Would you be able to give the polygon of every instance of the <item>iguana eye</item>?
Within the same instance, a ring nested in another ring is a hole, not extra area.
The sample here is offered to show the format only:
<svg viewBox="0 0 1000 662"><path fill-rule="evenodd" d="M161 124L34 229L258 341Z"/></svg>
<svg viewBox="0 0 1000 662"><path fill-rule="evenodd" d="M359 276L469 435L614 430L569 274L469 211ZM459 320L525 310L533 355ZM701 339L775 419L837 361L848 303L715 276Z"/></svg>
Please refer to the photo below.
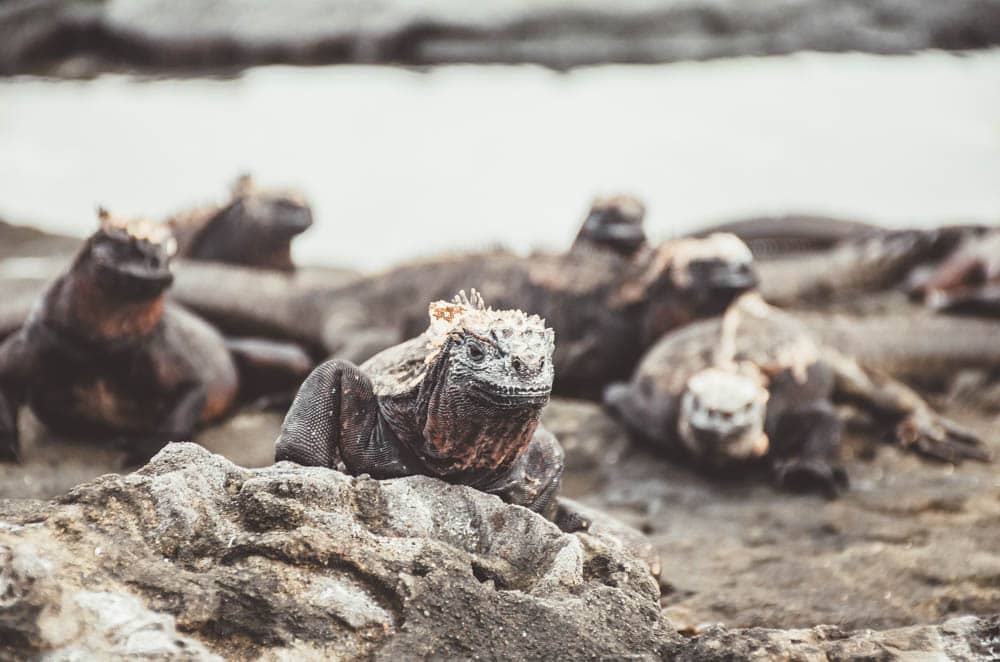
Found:
<svg viewBox="0 0 1000 662"><path fill-rule="evenodd" d="M467 353L470 359L471 360L476 363L482 363L486 357L485 351L481 344L474 341L470 341L467 347Z"/></svg>

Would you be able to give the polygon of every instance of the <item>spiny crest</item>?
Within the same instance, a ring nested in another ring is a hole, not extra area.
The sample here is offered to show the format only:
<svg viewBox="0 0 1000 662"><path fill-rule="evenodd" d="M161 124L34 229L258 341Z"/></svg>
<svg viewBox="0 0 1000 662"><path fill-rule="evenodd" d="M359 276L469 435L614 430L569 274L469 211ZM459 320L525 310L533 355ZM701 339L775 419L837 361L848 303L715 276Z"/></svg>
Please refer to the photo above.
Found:
<svg viewBox="0 0 1000 662"><path fill-rule="evenodd" d="M645 215L645 206L639 199L631 195L625 194L618 195L596 198L592 201L591 208L591 212L613 209L617 210L624 217L640 222Z"/></svg>
<svg viewBox="0 0 1000 662"><path fill-rule="evenodd" d="M250 173L242 173L235 180L231 188L232 197L243 197L251 194L258 190L257 185L253 177Z"/></svg>
<svg viewBox="0 0 1000 662"><path fill-rule="evenodd" d="M274 198L283 198L295 204L304 206L308 204L306 197L298 190L287 188L265 188L260 186L252 175L248 173L242 173L235 181L231 188L231 198L236 199L245 199L254 200L267 197Z"/></svg>
<svg viewBox="0 0 1000 662"><path fill-rule="evenodd" d="M175 255L177 248L177 243L168 225L156 222L144 217L129 218L115 214L103 207L98 207L98 217L101 230L110 235L124 235L128 238L137 241L142 241L160 247L169 255Z"/></svg>
<svg viewBox="0 0 1000 662"><path fill-rule="evenodd" d="M449 302L442 300L431 303L429 307L431 355L436 354L434 350L441 347L448 336L454 333L466 333L485 338L492 338L501 343L522 348L534 345L548 355L554 350L554 331L545 326L545 320L536 315L529 315L519 310L496 310L487 306L481 294L473 288L467 296L464 289Z"/></svg>

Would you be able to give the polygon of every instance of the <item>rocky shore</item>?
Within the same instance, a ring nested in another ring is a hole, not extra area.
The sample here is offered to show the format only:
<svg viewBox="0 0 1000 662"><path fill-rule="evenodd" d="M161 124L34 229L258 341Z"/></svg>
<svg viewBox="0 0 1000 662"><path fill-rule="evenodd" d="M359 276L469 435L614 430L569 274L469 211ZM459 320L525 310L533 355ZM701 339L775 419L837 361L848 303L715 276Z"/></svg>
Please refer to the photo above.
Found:
<svg viewBox="0 0 1000 662"><path fill-rule="evenodd" d="M620 656L641 659L852 659L874 655L881 659L920 654L972 660L996 654L1000 639L1000 622L995 618L958 617L940 624L874 632L827 626L796 630L704 628L698 636L684 637L660 614L658 589L646 562L632 555L615 532L599 525L567 534L539 516L476 491L421 477L380 482L317 468L302 469L286 463L255 470L244 469L193 444L173 444L134 474L105 476L79 486L53 502L0 501L0 657L13 660L27 651L59 658L144 656L158 659L289 658L397 659L401 656L476 659L592 659Z"/></svg>
<svg viewBox="0 0 1000 662"><path fill-rule="evenodd" d="M652 544L648 551L622 544L621 525L565 534L539 517L470 490L419 477L381 483L321 469L243 469L192 444L172 445L136 474L90 477L119 467L120 456L75 445L29 441L24 465L4 467L5 496L35 496L0 501L3 596L19 595L30 582L34 597L8 598L0 612L0 628L41 650L127 654L147 645L174 659L292 654L380 656L431 645L458 656L543 658L557 650L572 650L584 658L618 650L677 659L740 659L772 655L849 658L887 651L941 653L956 659L983 659L1000 641L998 574L995 534L1000 523L1000 487L989 466L967 465L955 472L856 437L851 441L853 490L836 502L785 495L750 480L718 484L634 448L617 425L590 403L556 400L544 419L566 444L568 472L564 491L643 530ZM246 413L200 436L201 442L246 464L268 465L267 444L281 420L275 415ZM317 614L351 615L331 630ZM646 570L650 557L659 562L659 587ZM41 499L68 491L51 503ZM409 575L406 588L393 583Z"/></svg>
<svg viewBox="0 0 1000 662"><path fill-rule="evenodd" d="M417 66L461 62L494 63L536 63L559 69L601 63L655 63L724 57L785 54L803 50L846 51L897 54L932 48L958 50L990 47L1000 42L1000 5L990 0L953 0L946 2L771 0L749 3L740 0L573 2L569 0L521 1L481 4L441 0L417 4L397 2L310 2L275 5L218 0L208 3L182 3L159 0L116 0L56 2L49 0L13 0L0 6L0 75L36 73L77 78L109 70L180 74L231 71L262 64L386 63Z"/></svg>

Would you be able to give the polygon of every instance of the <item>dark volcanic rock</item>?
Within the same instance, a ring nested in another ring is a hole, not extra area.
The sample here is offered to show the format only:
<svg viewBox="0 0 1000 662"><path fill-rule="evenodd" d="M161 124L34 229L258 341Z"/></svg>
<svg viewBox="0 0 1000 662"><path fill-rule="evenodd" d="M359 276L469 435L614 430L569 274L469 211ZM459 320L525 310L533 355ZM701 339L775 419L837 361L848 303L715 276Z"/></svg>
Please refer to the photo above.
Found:
<svg viewBox="0 0 1000 662"><path fill-rule="evenodd" d="M416 657L536 659L575 658L655 652L674 636L660 619L657 586L644 563L621 551L620 543L599 533L563 534L556 526L523 508L505 505L497 498L421 476L383 482L284 463L260 470L245 470L193 444L173 444L140 471L127 476L109 475L79 486L51 506L0 510L0 657L50 651L65 656L76 650L91 655L138 655L147 649L166 659L205 658L202 646L229 659L268 656L402 659Z"/></svg>
<svg viewBox="0 0 1000 662"><path fill-rule="evenodd" d="M425 65L452 62L533 62L560 68L607 62L657 62L748 55L782 54L804 50L900 53L929 48L960 49L981 48L1000 43L1000 4L993 0L950 0L944 3L903 0L633 0L618 2L559 0L475 3L440 0L416 4L395 1L262 3L215 0L209 3L171 0L9 0L0 5L0 74L43 72L65 75L86 75L109 69L206 71L273 63L307 64L357 62Z"/></svg>

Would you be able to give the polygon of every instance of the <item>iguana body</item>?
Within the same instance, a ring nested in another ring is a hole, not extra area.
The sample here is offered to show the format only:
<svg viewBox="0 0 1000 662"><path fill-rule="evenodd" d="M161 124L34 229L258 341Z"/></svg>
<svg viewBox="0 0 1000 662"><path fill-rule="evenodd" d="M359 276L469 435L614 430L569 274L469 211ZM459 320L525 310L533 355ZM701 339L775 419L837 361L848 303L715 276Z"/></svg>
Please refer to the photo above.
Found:
<svg viewBox="0 0 1000 662"><path fill-rule="evenodd" d="M824 344L801 321L748 295L733 305L727 316L699 322L663 338L643 359L629 383L608 388L605 403L633 432L647 441L680 454L711 470L745 462L768 465L779 485L789 488L819 490L833 496L846 486L846 475L836 461L842 426L832 405L836 401L848 401L872 412L877 419L893 428L897 441L927 456L950 461L988 458L978 441L945 419L938 417L916 393L899 382L861 367L858 362Z"/></svg>
<svg viewBox="0 0 1000 662"><path fill-rule="evenodd" d="M276 448L275 461L288 460L303 464L335 467L355 475L366 473L380 479L421 473L497 494L506 500L542 512L552 504L563 469L563 453L553 435L538 427L539 414L549 399L552 382L553 334L538 317L511 310L487 310L475 291L471 301L459 297L452 303L440 301L430 306L431 326L421 335L376 355L358 367L344 360L332 360L318 367L303 385L287 415Z"/></svg>
<svg viewBox="0 0 1000 662"><path fill-rule="evenodd" d="M251 397L272 384L254 382L262 367L272 369L280 362L300 379L312 365L302 352L276 355L272 343L229 349L221 335L207 323L168 301L165 293L173 278L169 265L172 239L164 228L146 221L123 220L104 214L100 230L86 240L67 272L57 279L35 305L24 325L0 345L0 455L5 461L18 458L17 412L23 403L48 427L59 434L121 439L134 459L145 459L168 441L189 439L196 427L224 415L233 405L239 389ZM237 361L245 370L242 385L237 373Z"/></svg>
<svg viewBox="0 0 1000 662"><path fill-rule="evenodd" d="M827 250L757 261L761 294L768 302L786 307L817 308L836 303L855 304L860 296L899 287L913 271L924 264L936 262L949 253L965 235L966 230L961 228L947 228L940 230L920 231L916 230L890 231L861 236L843 241Z"/></svg>

